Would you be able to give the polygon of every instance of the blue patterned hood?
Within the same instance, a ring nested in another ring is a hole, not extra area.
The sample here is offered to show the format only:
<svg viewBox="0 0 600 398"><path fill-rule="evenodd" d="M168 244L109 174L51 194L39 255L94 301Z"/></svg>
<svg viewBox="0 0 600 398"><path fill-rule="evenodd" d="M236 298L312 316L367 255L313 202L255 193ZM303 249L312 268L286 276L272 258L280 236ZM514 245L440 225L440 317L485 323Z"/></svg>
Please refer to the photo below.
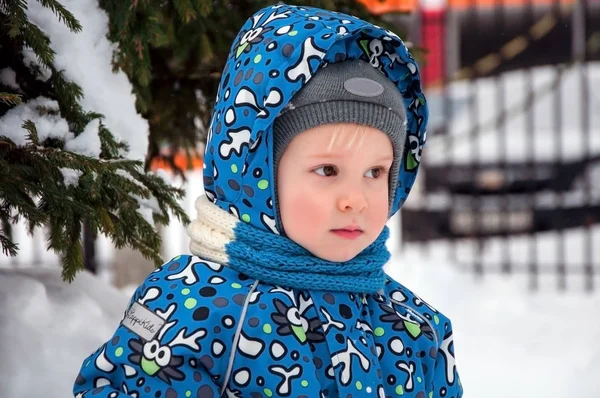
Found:
<svg viewBox="0 0 600 398"><path fill-rule="evenodd" d="M418 66L399 37L392 32L345 14L306 7L277 5L259 11L248 20L234 41L219 87L214 113L209 127L205 158L204 183L206 195L217 205L242 220L259 228L279 233L280 225L276 218L273 169L271 160L273 144L272 128L275 118L295 94L323 65L351 59L363 59L380 70L396 84L404 99L407 116L407 134L404 157L399 172L397 189L391 209L390 217L403 205L415 179L426 138L427 110L426 100L421 90Z"/></svg>

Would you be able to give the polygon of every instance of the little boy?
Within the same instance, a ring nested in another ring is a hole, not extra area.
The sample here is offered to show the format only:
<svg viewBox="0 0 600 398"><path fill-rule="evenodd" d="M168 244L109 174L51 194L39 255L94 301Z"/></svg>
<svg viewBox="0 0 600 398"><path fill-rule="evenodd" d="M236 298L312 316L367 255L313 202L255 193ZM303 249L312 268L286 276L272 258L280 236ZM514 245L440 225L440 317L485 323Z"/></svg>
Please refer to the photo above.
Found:
<svg viewBox="0 0 600 398"><path fill-rule="evenodd" d="M153 272L137 290L114 336L85 360L74 386L75 397L374 397L457 398L463 395L455 364L451 321L382 271L390 256L384 245L389 233L384 224L403 204L415 178L425 138L427 107L420 86L416 64L399 38L392 33L348 15L311 8L279 5L260 10L248 21L236 39L222 77L206 146L204 178L205 192L197 201L198 218L189 225L191 255L180 255Z"/></svg>

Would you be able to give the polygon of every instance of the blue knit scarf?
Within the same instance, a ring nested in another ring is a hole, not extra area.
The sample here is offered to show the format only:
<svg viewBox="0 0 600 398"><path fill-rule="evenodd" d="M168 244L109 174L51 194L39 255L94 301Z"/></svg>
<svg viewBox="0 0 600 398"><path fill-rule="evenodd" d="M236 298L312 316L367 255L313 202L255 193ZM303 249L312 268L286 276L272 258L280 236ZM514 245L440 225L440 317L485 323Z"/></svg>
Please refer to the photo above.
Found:
<svg viewBox="0 0 600 398"><path fill-rule="evenodd" d="M301 246L286 237L258 229L243 222L239 222L234 229L235 240L226 245L226 251L229 258L228 265L237 271L264 282L284 287L306 290L336 291L360 293L376 293L383 288L386 278L383 267L391 256L385 244L390 232L386 225L376 240L354 258L345 262L332 262L316 257Z"/></svg>

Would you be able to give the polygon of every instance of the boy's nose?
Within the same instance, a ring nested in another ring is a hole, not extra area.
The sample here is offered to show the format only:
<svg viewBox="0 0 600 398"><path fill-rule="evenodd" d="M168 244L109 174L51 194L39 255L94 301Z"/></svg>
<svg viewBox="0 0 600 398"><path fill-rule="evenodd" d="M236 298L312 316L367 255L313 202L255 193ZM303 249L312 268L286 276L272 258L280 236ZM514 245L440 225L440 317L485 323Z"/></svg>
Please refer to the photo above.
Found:
<svg viewBox="0 0 600 398"><path fill-rule="evenodd" d="M340 195L338 199L338 207L340 211L345 212L352 211L360 213L368 206L368 203L365 196L362 192L354 191L352 192L345 192Z"/></svg>

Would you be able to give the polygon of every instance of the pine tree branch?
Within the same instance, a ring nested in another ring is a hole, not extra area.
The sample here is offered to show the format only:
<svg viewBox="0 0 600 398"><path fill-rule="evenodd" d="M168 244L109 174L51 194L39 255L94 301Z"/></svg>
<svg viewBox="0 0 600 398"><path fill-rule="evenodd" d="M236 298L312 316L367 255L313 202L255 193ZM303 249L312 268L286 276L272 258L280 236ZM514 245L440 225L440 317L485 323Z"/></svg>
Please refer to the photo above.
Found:
<svg viewBox="0 0 600 398"><path fill-rule="evenodd" d="M127 160L108 160L94 159L55 148L43 148L35 145L36 135L35 125L29 121L23 124L30 132L31 142L24 147L18 147L6 137L0 137L0 142L6 143L0 149L0 203L5 203L4 219L11 208L30 222L30 229L46 224L50 225L49 248L63 255L63 273L65 280L71 280L82 265L79 236L81 228L73 226L81 223L83 219L89 220L94 234L101 232L109 236L119 245L128 245L156 263L160 263L160 234L137 211L139 205L135 197L148 198L155 196L164 213L174 203L173 211L182 219L186 220L186 216L174 200L182 197L184 191L173 189L157 176L146 176L141 170L142 162ZM68 187L64 185L59 167L73 168L87 173L77 186ZM15 253L16 247L4 234L3 250ZM168 218L162 213L153 218L163 224L168 224ZM40 198L37 207L33 200L34 196ZM14 163L18 158L20 164Z"/></svg>
<svg viewBox="0 0 600 398"><path fill-rule="evenodd" d="M0 245L2 249L2 251L5 256L9 256L13 257L17 255L18 247L18 245L14 244L9 238L2 233L0 233Z"/></svg>
<svg viewBox="0 0 600 398"><path fill-rule="evenodd" d="M173 0L173 3L181 21L187 24L192 21L197 19L197 14L195 10L193 5L190 0Z"/></svg>
<svg viewBox="0 0 600 398"><path fill-rule="evenodd" d="M83 112L81 107L78 102L79 100L83 98L83 91L76 83L68 81L64 76L63 71L58 71L51 65L52 75L51 80L61 107L61 112L64 118L75 121L81 118Z"/></svg>
<svg viewBox="0 0 600 398"><path fill-rule="evenodd" d="M69 244L65 251L64 256L62 260L63 264L62 279L68 282L72 282L77 272L84 269L83 258L83 248L81 238L82 223L79 219L78 222L73 222L69 231Z"/></svg>
<svg viewBox="0 0 600 398"><path fill-rule="evenodd" d="M26 120L22 125L22 128L28 131L29 133L27 141L28 141L33 145L39 145L39 138L35 124L30 120Z"/></svg>
<svg viewBox="0 0 600 398"><path fill-rule="evenodd" d="M25 44L32 49L42 64L50 68L54 60L55 53L50 46L50 39L40 30L38 26L28 21L27 21L22 25L23 29L21 31Z"/></svg>
<svg viewBox="0 0 600 398"><path fill-rule="evenodd" d="M22 96L18 94L4 92L0 92L0 102L10 106L14 106L18 105L22 103Z"/></svg>
<svg viewBox="0 0 600 398"><path fill-rule="evenodd" d="M213 6L212 8L212 3L211 1L199 0L192 0L195 9L200 17L206 17L212 12Z"/></svg>
<svg viewBox="0 0 600 398"><path fill-rule="evenodd" d="M186 213L178 203L185 196L185 190L173 188L167 185L163 179L156 175L141 173L137 171L133 173L133 177L141 182L146 186L148 186L152 194L157 200L162 213L162 219L168 222L169 218L168 211L170 210L175 217L183 224L189 224L190 221ZM164 192L168 190L170 195L164 195Z"/></svg>
<svg viewBox="0 0 600 398"><path fill-rule="evenodd" d="M50 9L58 16L59 20L63 22L71 31L75 33L79 33L82 29L81 25L71 12L64 8L64 6L55 0L38 0L43 6Z"/></svg>
<svg viewBox="0 0 600 398"><path fill-rule="evenodd" d="M12 0L6 8L6 13L8 20L7 27L8 25L8 35L10 38L14 38L18 36L21 32L21 28L27 21L26 11L27 9L27 4L26 0Z"/></svg>
<svg viewBox="0 0 600 398"><path fill-rule="evenodd" d="M101 142L101 150L100 159L116 159L120 157L120 150L129 151L129 146L125 143L116 141L110 132L105 126L101 121L99 128L99 135Z"/></svg>
<svg viewBox="0 0 600 398"><path fill-rule="evenodd" d="M47 248L59 254L63 260L63 278L69 282L83 266L83 251L81 241L82 222L89 224L92 235L103 233L113 241L117 247L130 246L159 265L161 238L154 225L167 225L171 213L184 222L190 222L178 203L183 196L183 191L172 187L157 176L144 173L142 162L125 159L128 145L116 139L102 122L103 114L83 111L80 101L83 96L81 88L53 66L54 55L49 38L26 17L27 2L22 0L6 1L0 0L0 23L15 35L0 37L0 57L9 56L9 64L19 76L24 98L46 97L58 101L58 109L35 108L39 116L21 122L20 128L27 138L24 144L17 145L7 137L0 136L0 242L3 252L14 256L19 250L18 242L12 242L11 224L22 221L26 222L30 233L38 226L47 226ZM149 47L150 37L164 38L167 34L162 21L163 15L151 1L138 1L135 10L129 10L129 2L106 0L99 0L116 10L125 11L119 20L119 28L139 38L136 49L134 40L128 39L122 59L130 63L130 71L142 74L133 90L143 93L144 100L151 100L152 94L149 85L151 74ZM65 140L54 137L42 139L38 134L39 122L49 115L55 115L67 120L70 130L77 135L94 119L99 119L100 158L93 158L64 150ZM40 83L23 63L21 53L24 46L30 47L41 65L50 69L52 78L46 83ZM56 0L38 0L43 6L47 7L72 31L82 30L78 21ZM22 102L21 95L8 92L0 92L0 114ZM139 207L146 204L154 207L151 217ZM20 63L12 62L16 58L22 59Z"/></svg>

